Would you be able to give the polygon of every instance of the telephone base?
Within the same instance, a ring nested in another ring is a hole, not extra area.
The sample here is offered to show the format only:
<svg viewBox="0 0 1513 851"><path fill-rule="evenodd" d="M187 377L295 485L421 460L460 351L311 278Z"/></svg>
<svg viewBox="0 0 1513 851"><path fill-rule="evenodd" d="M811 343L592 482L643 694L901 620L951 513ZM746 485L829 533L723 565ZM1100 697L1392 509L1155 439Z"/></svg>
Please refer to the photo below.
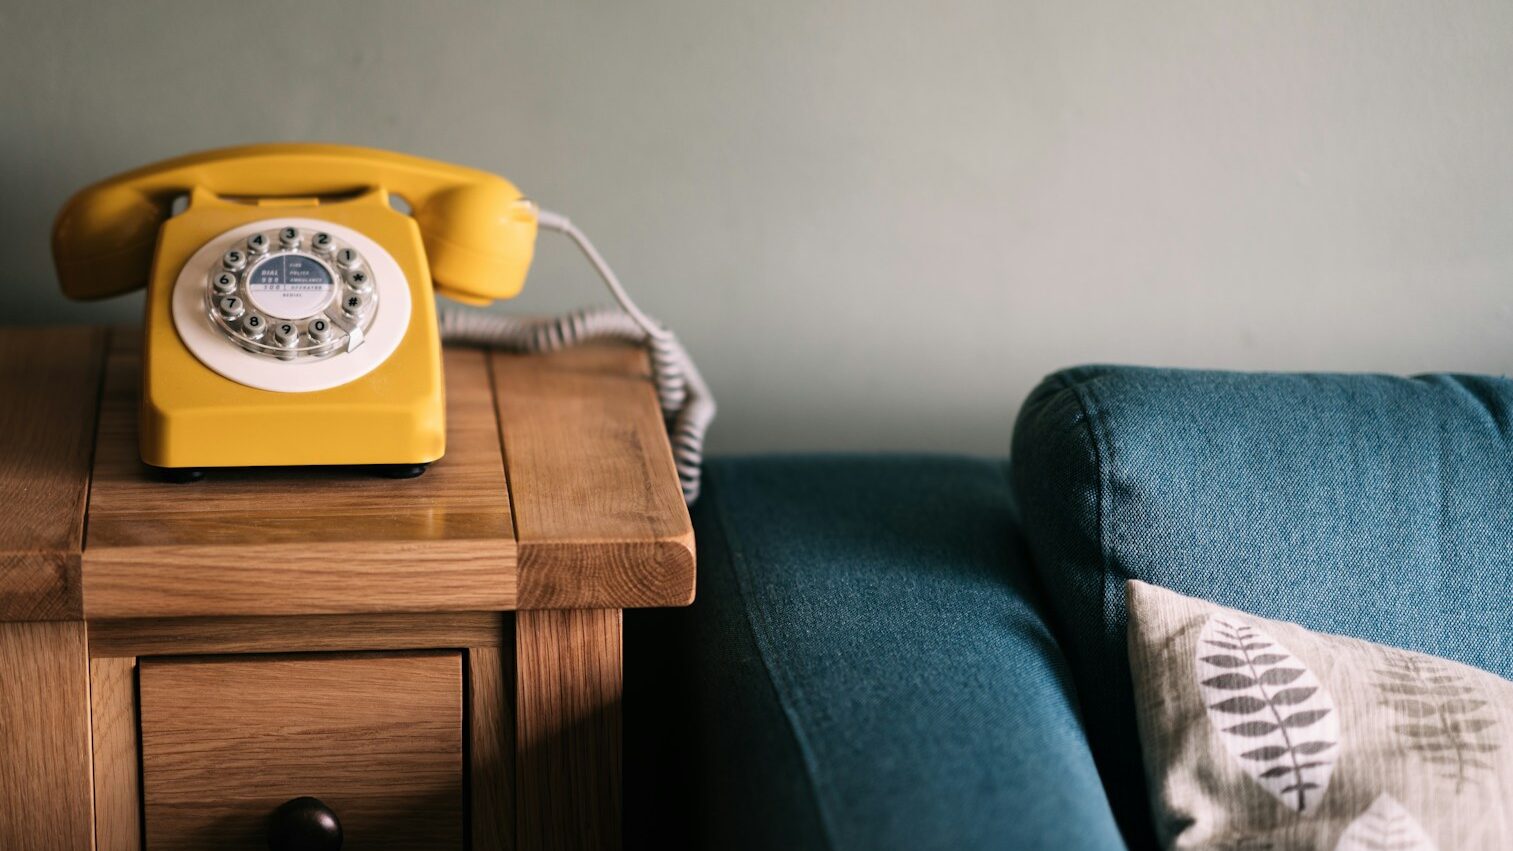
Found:
<svg viewBox="0 0 1513 851"><path fill-rule="evenodd" d="M176 468L160 467L144 463L144 467L148 472L150 476L159 481L174 484L186 484L201 481L205 476L205 470L201 468Z"/></svg>
<svg viewBox="0 0 1513 851"><path fill-rule="evenodd" d="M424 474L428 469L428 463L419 464L398 464L360 465L344 468L356 471L364 471L383 478L399 480L417 478ZM151 478L161 482L173 484L186 484L201 481L206 477L207 472L206 468L176 468L155 466L144 462L143 467ZM214 468L225 470L249 469L247 468Z"/></svg>
<svg viewBox="0 0 1513 851"><path fill-rule="evenodd" d="M385 478L394 479L405 479L416 478L424 474L428 468L428 464L405 464L375 465L370 468L375 474Z"/></svg>

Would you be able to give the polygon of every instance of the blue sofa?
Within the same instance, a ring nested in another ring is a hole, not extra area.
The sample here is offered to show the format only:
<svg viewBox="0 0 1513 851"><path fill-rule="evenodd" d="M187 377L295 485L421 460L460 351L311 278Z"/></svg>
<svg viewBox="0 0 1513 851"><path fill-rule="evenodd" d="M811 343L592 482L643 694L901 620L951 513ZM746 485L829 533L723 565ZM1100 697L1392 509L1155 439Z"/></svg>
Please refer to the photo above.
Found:
<svg viewBox="0 0 1513 851"><path fill-rule="evenodd" d="M627 618L627 827L632 846L734 849L1143 848L1154 846L1124 644L1124 579L1136 578L1266 616L1448 657L1513 678L1513 381L1486 377L1251 374L1086 366L1052 375L1031 394L1014 429L1011 462L938 456L744 458L713 461L696 515L700 561L698 600L689 610L636 612Z"/></svg>

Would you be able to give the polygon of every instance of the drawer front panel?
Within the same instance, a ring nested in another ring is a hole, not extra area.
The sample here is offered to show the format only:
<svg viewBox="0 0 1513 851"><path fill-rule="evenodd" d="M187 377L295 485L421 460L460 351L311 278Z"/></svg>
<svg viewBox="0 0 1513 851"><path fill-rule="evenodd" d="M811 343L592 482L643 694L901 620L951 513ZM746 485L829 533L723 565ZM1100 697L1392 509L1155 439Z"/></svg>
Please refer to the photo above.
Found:
<svg viewBox="0 0 1513 851"><path fill-rule="evenodd" d="M303 795L317 797L338 814L349 849L461 848L463 819L462 664L458 652L423 653L143 659L140 665L140 709L145 828L149 849L266 849L268 818L280 804Z"/></svg>

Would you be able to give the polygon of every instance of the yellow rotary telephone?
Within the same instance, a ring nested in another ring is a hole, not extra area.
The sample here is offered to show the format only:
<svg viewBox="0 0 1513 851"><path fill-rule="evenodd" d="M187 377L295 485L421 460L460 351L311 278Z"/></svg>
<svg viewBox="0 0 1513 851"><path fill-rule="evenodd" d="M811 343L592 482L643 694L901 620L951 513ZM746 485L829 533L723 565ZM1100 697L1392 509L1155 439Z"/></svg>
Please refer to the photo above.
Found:
<svg viewBox="0 0 1513 851"><path fill-rule="evenodd" d="M374 149L322 144L267 144L202 152L139 168L84 189L67 203L54 226L52 250L63 292L74 299L99 299L147 286L140 434L141 457L150 466L189 473L209 467L289 465L374 465L398 475L417 475L446 451L440 345L433 291L475 306L518 294L532 260L539 211L508 180L482 171ZM391 193L410 205L410 216L391 207ZM188 195L187 209L171 216L175 200Z"/></svg>

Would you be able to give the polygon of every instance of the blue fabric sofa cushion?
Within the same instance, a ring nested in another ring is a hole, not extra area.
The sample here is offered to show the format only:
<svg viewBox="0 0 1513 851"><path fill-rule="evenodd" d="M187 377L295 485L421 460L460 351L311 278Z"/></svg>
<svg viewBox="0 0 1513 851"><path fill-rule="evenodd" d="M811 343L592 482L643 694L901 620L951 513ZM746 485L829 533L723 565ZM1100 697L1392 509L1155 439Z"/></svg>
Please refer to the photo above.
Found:
<svg viewBox="0 0 1513 851"><path fill-rule="evenodd" d="M1092 747L1127 839L1139 847L1152 842L1125 642L1124 580L1132 578L1271 618L1446 657L1513 678L1513 381L1443 374L1411 379L1375 375L1261 374L1087 366L1051 375L1030 395L1017 422L1013 443L1013 486L1027 537L1081 696Z"/></svg>
<svg viewBox="0 0 1513 851"><path fill-rule="evenodd" d="M693 821L691 845L725 849L885 849L1122 848L1073 703L1068 673L1042 616L1010 502L1006 463L945 457L770 457L714 461L706 467L706 490L694 510L700 563L698 598L689 610L655 614L673 627L656 651L671 654L686 697L654 704L673 729L685 776L698 778L677 811ZM628 725L636 723L638 707L653 704L627 692ZM630 621L627 640L634 649L639 621Z"/></svg>

